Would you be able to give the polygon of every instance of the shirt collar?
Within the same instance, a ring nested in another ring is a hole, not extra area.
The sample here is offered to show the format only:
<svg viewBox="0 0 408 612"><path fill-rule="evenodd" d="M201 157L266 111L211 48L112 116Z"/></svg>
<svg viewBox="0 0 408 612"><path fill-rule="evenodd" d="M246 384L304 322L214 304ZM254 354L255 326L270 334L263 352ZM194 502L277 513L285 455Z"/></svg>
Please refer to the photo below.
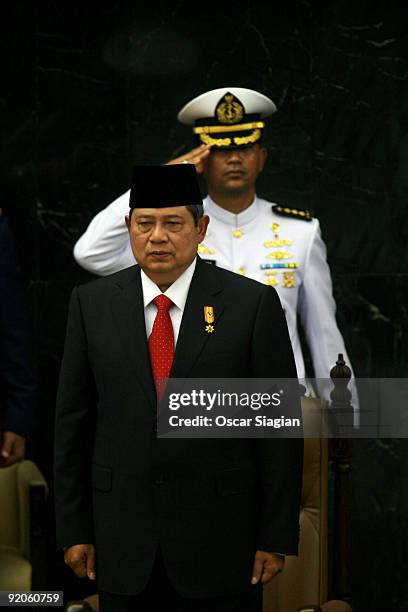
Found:
<svg viewBox="0 0 408 612"><path fill-rule="evenodd" d="M193 262L189 266L164 293L180 310L184 311L185 304L187 299L188 293L193 275L195 270L197 258L194 258ZM141 279L144 304L145 309L158 295L164 294L155 283L141 269Z"/></svg>
<svg viewBox="0 0 408 612"><path fill-rule="evenodd" d="M208 195L205 201L205 212L211 217L215 218L224 223L234 228L238 227L242 227L255 219L259 210L259 201L256 195L253 201L245 210L238 214L233 213L219 206Z"/></svg>

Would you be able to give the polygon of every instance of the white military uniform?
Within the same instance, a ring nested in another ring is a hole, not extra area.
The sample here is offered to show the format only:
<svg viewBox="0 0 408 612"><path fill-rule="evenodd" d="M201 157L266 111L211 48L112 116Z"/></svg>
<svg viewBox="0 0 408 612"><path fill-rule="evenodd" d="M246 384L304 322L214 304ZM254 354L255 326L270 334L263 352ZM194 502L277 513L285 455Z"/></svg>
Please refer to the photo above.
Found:
<svg viewBox="0 0 408 612"><path fill-rule="evenodd" d="M343 340L335 319L336 304L333 298L331 277L326 258L326 248L321 237L318 219L307 222L301 219L282 216L273 212L271 203L257 197L247 209L237 215L217 206L209 196L204 200L205 213L211 217L206 238L199 248L199 255L205 260L224 268L247 276L260 282L275 286L285 311L299 378L304 380L305 368L297 326L297 314L299 314L311 354L316 378L327 379L339 353L343 353L345 360L349 364ZM91 272L101 275L106 275L135 264L124 219L129 210L129 191L113 202L96 216L74 247L74 257L81 266ZM330 385L320 382L319 395L327 398Z"/></svg>

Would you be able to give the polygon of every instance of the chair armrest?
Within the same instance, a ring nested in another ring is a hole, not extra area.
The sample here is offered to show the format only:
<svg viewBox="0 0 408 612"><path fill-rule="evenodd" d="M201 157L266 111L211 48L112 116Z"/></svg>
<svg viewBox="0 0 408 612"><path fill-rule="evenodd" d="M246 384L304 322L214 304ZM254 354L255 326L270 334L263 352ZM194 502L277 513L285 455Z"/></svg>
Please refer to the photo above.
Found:
<svg viewBox="0 0 408 612"><path fill-rule="evenodd" d="M30 508L30 514L29 518L30 524L30 560L32 568L32 590L37 590L44 589L47 583L47 546L46 511L46 490L42 484L37 483L30 486L29 490Z"/></svg>
<svg viewBox="0 0 408 612"><path fill-rule="evenodd" d="M42 474L35 463L29 460L23 460L17 466L17 480L20 509L20 546L26 559L30 561L32 568L32 589L40 589L45 588L46 582L46 500L48 493L48 486Z"/></svg>

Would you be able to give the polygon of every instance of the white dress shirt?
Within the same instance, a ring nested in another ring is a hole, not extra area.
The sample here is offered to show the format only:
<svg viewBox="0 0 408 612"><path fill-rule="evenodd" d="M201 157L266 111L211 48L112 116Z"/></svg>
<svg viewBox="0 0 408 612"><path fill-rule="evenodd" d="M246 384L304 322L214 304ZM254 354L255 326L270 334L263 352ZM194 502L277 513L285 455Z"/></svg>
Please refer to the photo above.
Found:
<svg viewBox="0 0 408 612"><path fill-rule="evenodd" d="M173 303L169 310L169 314L172 322L174 338L174 346L176 346L183 314L191 282L196 266L196 257L189 266L167 290L163 293L157 285L141 269L141 277L144 305L145 322L147 338L150 336L158 309L153 301L156 297L163 294L170 299Z"/></svg>

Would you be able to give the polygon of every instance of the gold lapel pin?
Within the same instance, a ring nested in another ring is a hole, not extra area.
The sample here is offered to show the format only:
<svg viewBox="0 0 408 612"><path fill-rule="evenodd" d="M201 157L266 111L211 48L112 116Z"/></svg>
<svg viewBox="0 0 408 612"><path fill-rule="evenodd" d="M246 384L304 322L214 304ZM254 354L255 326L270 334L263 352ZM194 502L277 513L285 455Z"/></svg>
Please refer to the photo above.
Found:
<svg viewBox="0 0 408 612"><path fill-rule="evenodd" d="M213 333L215 329L213 325L214 321L214 310L213 306L204 306L204 319L206 324L205 331L208 333Z"/></svg>

